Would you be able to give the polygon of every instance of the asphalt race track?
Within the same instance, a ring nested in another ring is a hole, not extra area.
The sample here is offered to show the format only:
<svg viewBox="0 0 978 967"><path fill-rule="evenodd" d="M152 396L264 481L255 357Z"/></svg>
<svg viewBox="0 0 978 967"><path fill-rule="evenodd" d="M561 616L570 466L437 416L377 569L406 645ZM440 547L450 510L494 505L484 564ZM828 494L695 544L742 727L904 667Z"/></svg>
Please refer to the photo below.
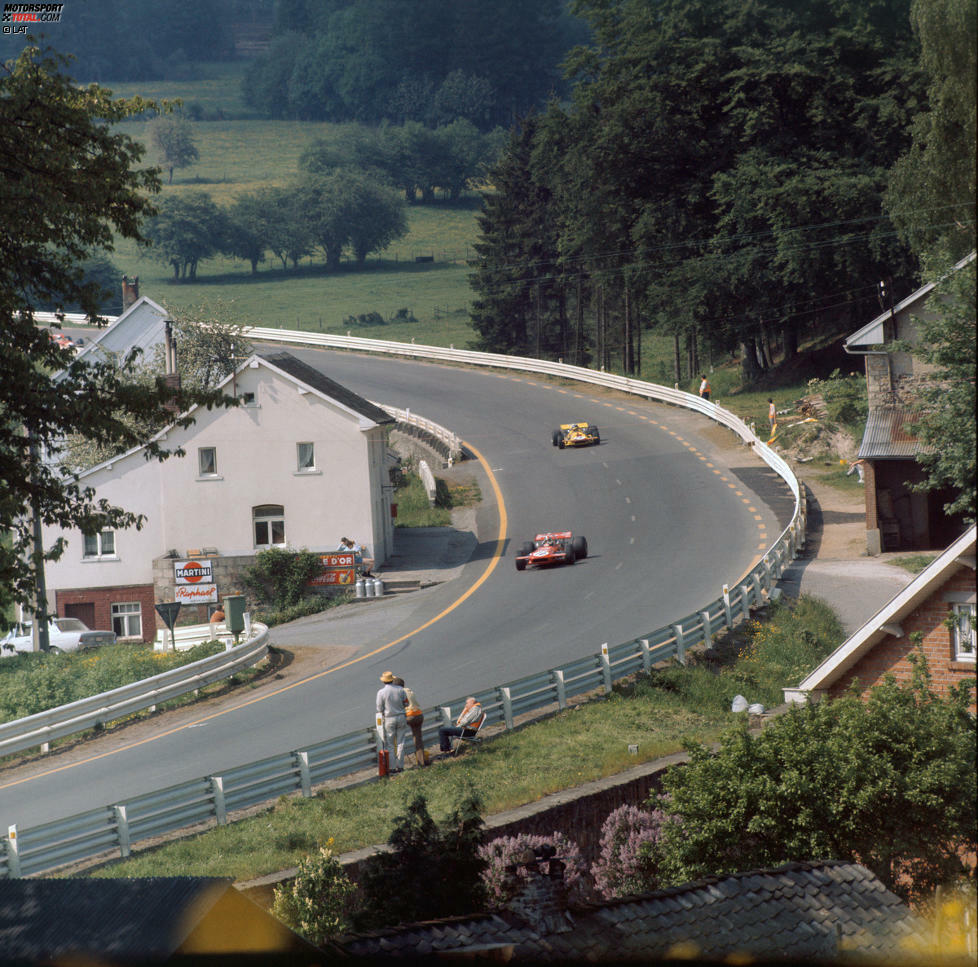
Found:
<svg viewBox="0 0 978 967"><path fill-rule="evenodd" d="M389 667L409 681L425 707L528 675L639 636L693 612L738 580L773 542L791 515L788 487L730 433L698 414L577 384L563 384L526 374L494 372L334 352L289 348L291 352L369 400L411 410L457 432L486 461L468 463L483 492L476 550L457 578L429 589L343 610L351 614L303 625L312 645L336 647L343 658L300 683L257 701L231 696L220 711L175 730L161 716L158 733L136 745L95 739L70 763L55 755L39 759L27 770L0 772L0 822L26 828L322 740L373 724L373 702L380 672ZM520 543L543 530L571 530L588 538L590 557L574 566L516 571L512 560ZM584 420L599 425L601 446L560 450L551 446L551 431L560 423Z"/></svg>

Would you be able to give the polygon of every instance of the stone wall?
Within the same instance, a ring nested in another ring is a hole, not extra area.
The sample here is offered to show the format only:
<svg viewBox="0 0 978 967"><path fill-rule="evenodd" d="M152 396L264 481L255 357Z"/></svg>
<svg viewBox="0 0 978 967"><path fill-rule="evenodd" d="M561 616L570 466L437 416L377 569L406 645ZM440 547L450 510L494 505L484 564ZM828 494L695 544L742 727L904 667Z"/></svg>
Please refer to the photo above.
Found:
<svg viewBox="0 0 978 967"><path fill-rule="evenodd" d="M210 554L194 555L194 559L205 559L212 564L219 599L229 593L244 593L244 588L241 579L242 571L254 562L254 555L228 556ZM187 555L176 556L172 553L153 560L153 575L155 600L161 602L175 600L174 561L188 559ZM207 605L195 605L182 607L180 617L181 623L185 617L202 622L208 620Z"/></svg>

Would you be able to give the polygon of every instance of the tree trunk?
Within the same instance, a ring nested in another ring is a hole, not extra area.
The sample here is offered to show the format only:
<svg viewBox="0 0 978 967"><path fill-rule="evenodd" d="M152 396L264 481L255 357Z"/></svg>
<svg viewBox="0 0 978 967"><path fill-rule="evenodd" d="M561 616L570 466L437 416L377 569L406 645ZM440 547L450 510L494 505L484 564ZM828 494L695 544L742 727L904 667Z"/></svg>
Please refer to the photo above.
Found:
<svg viewBox="0 0 978 967"><path fill-rule="evenodd" d="M740 345L742 377L743 382L747 385L752 385L758 381L762 373L757 361L754 344L752 339L745 339Z"/></svg>
<svg viewBox="0 0 978 967"><path fill-rule="evenodd" d="M796 326L788 324L782 330L782 340L784 348L784 355L786 361L794 357L798 351L798 332Z"/></svg>
<svg viewBox="0 0 978 967"><path fill-rule="evenodd" d="M623 336L622 357L623 371L626 376L631 375L633 366L632 351L632 339L630 309L629 287L625 286L624 291L624 307Z"/></svg>
<svg viewBox="0 0 978 967"><path fill-rule="evenodd" d="M675 381L678 385L682 380L682 363L681 352L680 335L677 331L674 335L674 371Z"/></svg>
<svg viewBox="0 0 978 967"><path fill-rule="evenodd" d="M583 365L583 315L582 290L580 278L578 278L577 289L576 312L576 334L574 360L574 364L579 366Z"/></svg>

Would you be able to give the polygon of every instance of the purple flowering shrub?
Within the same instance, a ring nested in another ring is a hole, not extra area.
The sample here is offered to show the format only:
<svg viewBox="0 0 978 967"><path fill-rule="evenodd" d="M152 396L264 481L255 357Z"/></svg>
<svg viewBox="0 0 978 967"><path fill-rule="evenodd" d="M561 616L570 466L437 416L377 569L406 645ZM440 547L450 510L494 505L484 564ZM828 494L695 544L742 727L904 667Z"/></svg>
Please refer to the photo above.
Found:
<svg viewBox="0 0 978 967"><path fill-rule="evenodd" d="M661 810L650 811L630 805L623 805L608 815L602 827L599 858L592 866L591 871L596 888L605 900L654 890L657 886L654 850L667 817Z"/></svg>
<svg viewBox="0 0 978 967"><path fill-rule="evenodd" d="M479 855L486 863L482 877L489 908L498 909L505 905L528 879L526 869L518 868L515 881L506 873L506 867L515 864L520 854L528 848L532 849L545 845L552 845L556 850L556 857L565 864L564 879L568 897L572 901L585 900L591 887L587 877L587 865L577 844L559 831L546 836L525 834L499 837L479 847Z"/></svg>

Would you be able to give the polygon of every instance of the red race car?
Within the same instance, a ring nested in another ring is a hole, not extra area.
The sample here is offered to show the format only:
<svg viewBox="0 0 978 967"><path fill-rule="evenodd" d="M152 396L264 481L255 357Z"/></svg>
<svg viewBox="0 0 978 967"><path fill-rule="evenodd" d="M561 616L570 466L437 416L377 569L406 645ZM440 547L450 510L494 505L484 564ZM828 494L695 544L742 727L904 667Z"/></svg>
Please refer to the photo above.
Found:
<svg viewBox="0 0 978 967"><path fill-rule="evenodd" d="M572 532L555 532L536 535L532 542L524 542L521 546L515 561L517 571L522 571L529 565L572 564L587 557L588 547L586 538L573 536Z"/></svg>

